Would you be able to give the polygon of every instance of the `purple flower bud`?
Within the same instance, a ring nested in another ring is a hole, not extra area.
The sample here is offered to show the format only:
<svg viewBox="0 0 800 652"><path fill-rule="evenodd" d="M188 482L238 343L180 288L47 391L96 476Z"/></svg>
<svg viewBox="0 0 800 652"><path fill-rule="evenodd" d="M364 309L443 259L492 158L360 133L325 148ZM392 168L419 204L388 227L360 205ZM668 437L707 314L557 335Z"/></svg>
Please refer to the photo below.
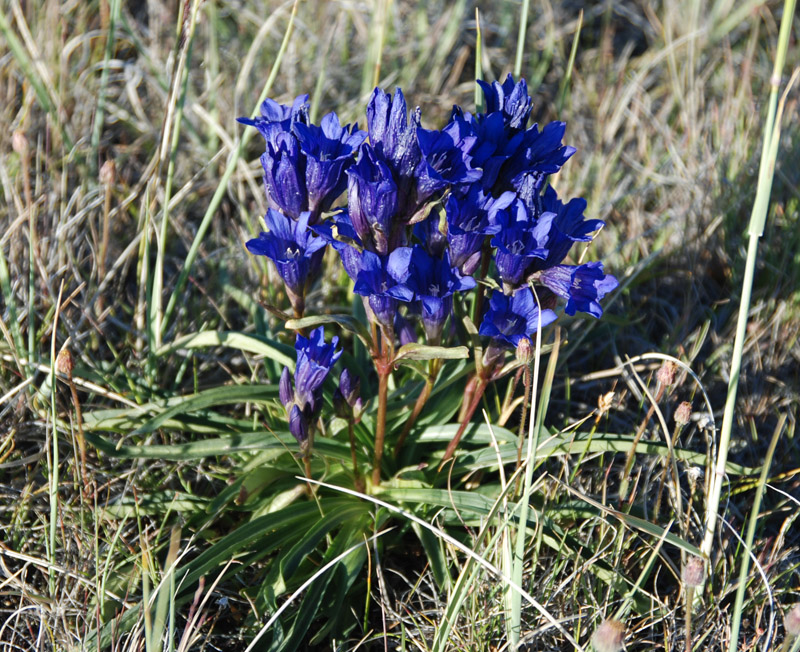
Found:
<svg viewBox="0 0 800 652"><path fill-rule="evenodd" d="M394 329L401 346L407 344L417 342L417 335L413 325L409 320L397 313L394 322Z"/></svg>
<svg viewBox="0 0 800 652"><path fill-rule="evenodd" d="M486 112L491 113L498 112L502 115L507 126L517 130L525 128L532 106L532 100L528 93L526 81L522 79L516 83L510 73L503 83L495 81L490 84L482 80L476 80L483 92Z"/></svg>
<svg viewBox="0 0 800 652"><path fill-rule="evenodd" d="M377 87L371 97L366 110L370 145L390 169L398 189L398 200L397 214L402 217L407 217L416 212L413 195L417 183L416 174L422 156L418 144L416 131L420 121L419 108L414 112L409 120L407 114L407 106L401 90L397 88L393 98Z"/></svg>
<svg viewBox="0 0 800 652"><path fill-rule="evenodd" d="M293 405L290 411L289 418L289 428L291 433L302 447L308 441L309 427L309 421L306 416L297 405Z"/></svg>
<svg viewBox="0 0 800 652"><path fill-rule="evenodd" d="M289 409L290 404L292 404L294 397L291 381L291 373L288 367L284 367L279 382L279 398L284 408Z"/></svg>
<svg viewBox="0 0 800 652"><path fill-rule="evenodd" d="M305 180L306 157L301 152L298 141L292 132L284 128L281 123L273 123L265 126L266 140L266 151L261 157L264 179L265 189L269 206L294 219L298 218L301 212L308 210L308 195Z"/></svg>
<svg viewBox="0 0 800 652"><path fill-rule="evenodd" d="M354 406L360 392L360 378L351 374L348 369L344 368L340 375L339 390L345 401L350 407Z"/></svg>

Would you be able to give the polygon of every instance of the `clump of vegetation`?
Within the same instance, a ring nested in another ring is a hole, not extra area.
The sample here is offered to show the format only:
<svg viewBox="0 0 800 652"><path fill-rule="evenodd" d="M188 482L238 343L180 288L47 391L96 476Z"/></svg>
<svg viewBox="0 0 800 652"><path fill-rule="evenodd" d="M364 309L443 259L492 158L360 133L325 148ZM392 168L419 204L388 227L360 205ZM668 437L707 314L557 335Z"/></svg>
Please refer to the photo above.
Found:
<svg viewBox="0 0 800 652"><path fill-rule="evenodd" d="M796 416L798 378L797 249L796 76L783 76L783 60L796 61L794 3L669 3L645 10L623 4L592 6L573 16L571 5L472 7L465 3L374 3L372 14L338 2L254 6L211 0L24 5L11 0L0 14L0 88L7 155L0 164L5 230L0 236L1 341L0 406L7 429L0 443L3 598L0 643L10 649L521 649L670 650L797 649ZM747 258L741 228L752 206Z"/></svg>

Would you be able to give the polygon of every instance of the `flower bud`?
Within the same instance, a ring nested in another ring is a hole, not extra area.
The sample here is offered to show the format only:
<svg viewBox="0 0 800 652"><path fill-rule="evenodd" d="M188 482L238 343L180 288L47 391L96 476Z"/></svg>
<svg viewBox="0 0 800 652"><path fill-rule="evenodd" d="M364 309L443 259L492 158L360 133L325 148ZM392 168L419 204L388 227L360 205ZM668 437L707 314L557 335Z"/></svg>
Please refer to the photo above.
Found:
<svg viewBox="0 0 800 652"><path fill-rule="evenodd" d="M702 586L705 576L705 565L702 558L693 555L688 557L682 569L682 579L685 585L694 588Z"/></svg>
<svg viewBox="0 0 800 652"><path fill-rule="evenodd" d="M290 412L289 419L289 428L291 433L301 446L307 441L309 428L306 416L302 412L297 405L293 405Z"/></svg>
<svg viewBox="0 0 800 652"><path fill-rule="evenodd" d="M670 361L665 361L659 369L656 375L657 381L663 386L669 386L673 384L675 375L675 364Z"/></svg>
<svg viewBox="0 0 800 652"><path fill-rule="evenodd" d="M516 357L520 364L527 366L533 362L534 356L534 347L529 337L524 337L519 340L516 349Z"/></svg>
<svg viewBox="0 0 800 652"><path fill-rule="evenodd" d="M114 161L109 158L102 166L99 172L99 180L104 185L111 185L114 183L116 172Z"/></svg>
<svg viewBox="0 0 800 652"><path fill-rule="evenodd" d="M279 398L283 406L288 409L289 405L293 402L294 394L291 382L291 373L287 367L284 367L279 383Z"/></svg>
<svg viewBox="0 0 800 652"><path fill-rule="evenodd" d="M794 637L800 635L800 603L799 603L785 613L784 620L784 627L787 635Z"/></svg>
<svg viewBox="0 0 800 652"><path fill-rule="evenodd" d="M676 410L674 417L675 422L677 425L682 427L687 425L690 422L692 413L691 402L685 401L680 404Z"/></svg>
<svg viewBox="0 0 800 652"><path fill-rule="evenodd" d="M73 359L69 350L65 348L60 351L57 357L56 364L56 371L67 376L71 379L74 366Z"/></svg>
<svg viewBox="0 0 800 652"><path fill-rule="evenodd" d="M340 380L339 389L345 401L350 407L354 406L360 392L360 378L351 374L348 369L344 368L340 375Z"/></svg>
<svg viewBox="0 0 800 652"><path fill-rule="evenodd" d="M22 156L26 154L28 150L28 141L26 137L22 131L17 130L13 132L12 139L12 147L14 151L18 154Z"/></svg>
<svg viewBox="0 0 800 652"><path fill-rule="evenodd" d="M596 630L591 640L596 652L619 652L624 649L625 628L624 624L616 620L610 619L606 619Z"/></svg>

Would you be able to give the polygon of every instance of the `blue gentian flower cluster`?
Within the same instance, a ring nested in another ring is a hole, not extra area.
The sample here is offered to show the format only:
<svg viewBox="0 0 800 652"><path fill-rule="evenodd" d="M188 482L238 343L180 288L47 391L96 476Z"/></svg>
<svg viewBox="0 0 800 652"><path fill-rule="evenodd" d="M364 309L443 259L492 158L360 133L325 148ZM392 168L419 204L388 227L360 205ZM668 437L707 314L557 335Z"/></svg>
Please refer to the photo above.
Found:
<svg viewBox="0 0 800 652"><path fill-rule="evenodd" d="M325 342L324 330L321 326L311 332L308 338L297 334L295 347L297 359L293 384L291 371L284 367L279 384L279 398L285 409L289 420L290 431L301 446L305 446L320 415L322 404L322 386L331 369L342 353L341 349L337 351L338 337L334 336L329 344Z"/></svg>
<svg viewBox="0 0 800 652"><path fill-rule="evenodd" d="M290 108L267 99L258 118L241 121L257 128L267 142L262 161L268 205L267 230L246 245L252 253L269 256L285 283L296 314L302 314L308 284L319 272L324 245L329 243L337 252L371 319L391 341L413 341L420 323L428 344L441 343L456 295L494 277L495 286L478 331L491 339L493 353L512 346L554 320L557 299L565 299L567 315L581 310L599 318L602 298L618 285L598 261L574 266L564 262L574 242L588 242L604 222L584 218L585 200L561 201L548 181L576 151L563 143L564 122L528 126L532 103L524 79L516 83L510 74L504 82L478 82L484 93L486 111L472 115L456 105L442 130L423 129L419 109L409 112L400 88L392 96L377 88L367 104L366 132L354 126L341 126L335 113L325 116L318 127L309 122L306 96L298 97ZM346 205L334 209L337 198L347 190Z"/></svg>

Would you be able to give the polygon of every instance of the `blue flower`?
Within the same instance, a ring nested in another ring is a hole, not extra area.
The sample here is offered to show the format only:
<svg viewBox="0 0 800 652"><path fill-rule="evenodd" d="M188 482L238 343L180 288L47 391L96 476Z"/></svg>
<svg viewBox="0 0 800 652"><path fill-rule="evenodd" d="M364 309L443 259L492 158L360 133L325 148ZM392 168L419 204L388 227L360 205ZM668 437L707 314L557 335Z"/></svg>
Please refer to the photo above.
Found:
<svg viewBox="0 0 800 652"><path fill-rule="evenodd" d="M505 124L512 129L521 130L525 129L532 107L532 101L528 93L526 81L522 79L516 83L510 73L502 84L496 81L490 84L482 80L477 80L478 85L482 88L487 113L499 112L503 116Z"/></svg>
<svg viewBox="0 0 800 652"><path fill-rule="evenodd" d="M416 223L413 228L413 234L423 245L432 256L441 257L448 245L447 236L441 229L441 216L439 210L433 210L426 218L421 221Z"/></svg>
<svg viewBox="0 0 800 652"><path fill-rule="evenodd" d="M477 282L470 276L463 276L451 266L450 258L446 251L442 259L434 258L421 246L415 246L412 250L408 266L408 276L402 284L411 291L420 309L422 324L429 342L438 342L445 322L452 310L454 292L464 291L474 288Z"/></svg>
<svg viewBox="0 0 800 652"><path fill-rule="evenodd" d="M500 195L503 191L496 182L506 161L517 152L525 137L523 132L512 131L506 126L504 115L499 112L495 112L474 117L465 113L465 119L469 122L473 134L477 140L470 153L473 158L472 163L473 167L481 168L483 172L480 184L487 193L498 187L494 194ZM456 106L453 113L459 113L460 109ZM512 178L517 173L511 172Z"/></svg>
<svg viewBox="0 0 800 652"><path fill-rule="evenodd" d="M494 219L498 212L509 207L516 197L513 192L507 192L496 198L485 193L476 183L470 187L466 194L459 195L454 193L449 196L445 206L447 225L447 237L452 265L468 275L473 273L479 262L482 247L487 235L497 234L503 226Z"/></svg>
<svg viewBox="0 0 800 652"><path fill-rule="evenodd" d="M268 125L278 123L284 131L289 131L293 122L304 123L308 121L308 93L295 98L292 106L283 105L269 98L264 101L260 108L262 115L253 119L241 117L236 120L243 124L256 127L263 137L267 138L269 133Z"/></svg>
<svg viewBox="0 0 800 652"><path fill-rule="evenodd" d="M407 197L410 193L416 171L422 155L417 140L417 128L420 122L420 113L418 108L408 123L407 106L401 90L397 88L393 98L379 88L375 88L367 106L367 124L370 143L379 157L384 161L396 178L402 197Z"/></svg>
<svg viewBox="0 0 800 652"><path fill-rule="evenodd" d="M401 346L407 344L417 342L417 334L413 325L412 322L404 317L399 312L395 315L394 326L394 331L396 334Z"/></svg>
<svg viewBox="0 0 800 652"><path fill-rule="evenodd" d="M363 244L352 224L349 214L346 209L334 214L331 220L309 227L336 250L340 257L343 267L352 280L355 281L360 270Z"/></svg>
<svg viewBox="0 0 800 652"><path fill-rule="evenodd" d="M568 300L564 311L569 315L574 315L576 311L586 312L597 318L601 317L603 310L599 303L602 298L618 286L618 282L613 276L604 274L602 262L591 262L579 266L563 265L557 265L543 271L539 274L538 280L557 295Z"/></svg>
<svg viewBox="0 0 800 652"><path fill-rule="evenodd" d="M282 212L292 218L297 219L301 213L308 210L308 193L305 180L306 157L302 152L296 136L281 123L269 123L262 129L266 142L266 150L260 159L264 173L265 190L269 206Z"/></svg>
<svg viewBox="0 0 800 652"><path fill-rule="evenodd" d="M359 130L356 125L342 127L336 114L331 112L322 118L320 126L298 122L294 124L294 132L297 137L301 151L306 155L305 174L305 182L307 188L309 209L315 216L329 210L333 201L345 190L347 184L344 172L354 161L354 154L367 137L367 133Z"/></svg>
<svg viewBox="0 0 800 652"><path fill-rule="evenodd" d="M438 192L452 185L473 183L481 178L482 172L472 167L470 151L477 141L468 122L455 114L446 127L440 131L417 128L417 135L423 158L418 171L418 183L416 199L417 205L421 206L432 198Z"/></svg>
<svg viewBox="0 0 800 652"><path fill-rule="evenodd" d="M409 263L411 256L411 249L406 247L399 247L386 256L379 256L369 251L364 251L361 257L361 266L355 282L354 293L367 297L369 307L378 322L384 327L388 329L392 328L397 311L398 301L407 302L413 300L413 291L405 287L403 283L407 278L409 271Z"/></svg>
<svg viewBox="0 0 800 652"><path fill-rule="evenodd" d="M565 204L560 201L555 190L550 185L545 191L542 197L542 210L556 214L552 223L547 243L548 255L543 261L536 261L535 269L546 269L562 262L575 242L590 242L593 238L592 234L604 226L604 221L596 219L584 220L584 213L586 206L586 201L581 198L574 198Z"/></svg>
<svg viewBox="0 0 800 652"><path fill-rule="evenodd" d="M547 176L557 172L576 151L574 147L562 145L561 141L567 125L563 122L550 122L540 133L537 124L524 132L524 137L517 150L505 163L502 170L502 178L509 182L529 208L535 206Z"/></svg>
<svg viewBox="0 0 800 652"><path fill-rule="evenodd" d="M308 338L298 334L295 345L297 360L294 376L294 391L291 386L291 376L288 368L284 368L279 385L279 397L289 417L290 430L301 445L305 443L322 408L322 386L331 369L342 353L341 349L337 351L338 337L334 336L329 344L325 342L324 328L321 326L311 332Z"/></svg>
<svg viewBox="0 0 800 652"><path fill-rule="evenodd" d="M495 223L499 225L500 229L491 241L491 245L497 248L495 262L500 279L510 287L518 287L532 272L535 259L544 260L548 254L547 244L552 223L555 217L555 213L544 213L537 219L532 219L523 202L516 199L508 209L499 211L495 217Z"/></svg>
<svg viewBox="0 0 800 652"><path fill-rule="evenodd" d="M398 195L398 188L386 163L380 159L370 145L364 144L361 148L359 158L355 165L347 169L348 181L348 204L350 219L354 229L366 248L384 256L390 252L390 239L394 225L393 220L397 209Z"/></svg>
<svg viewBox="0 0 800 652"><path fill-rule="evenodd" d="M530 338L539 328L540 312L531 288L524 287L516 291L510 298L499 290L495 290L490 300L490 306L484 317L479 330L479 334L493 338L493 343L499 347L516 347L523 338ZM541 326L545 326L551 323L556 319L556 315L552 310L544 309L541 313Z"/></svg>
<svg viewBox="0 0 800 652"><path fill-rule="evenodd" d="M309 212L303 212L296 221L273 209L268 209L265 221L267 231L260 233L259 237L248 241L245 246L252 254L265 256L272 260L279 274L284 281L294 308L302 313L302 304L306 287L310 280L318 275L326 243L324 239L313 234L308 228Z"/></svg>

